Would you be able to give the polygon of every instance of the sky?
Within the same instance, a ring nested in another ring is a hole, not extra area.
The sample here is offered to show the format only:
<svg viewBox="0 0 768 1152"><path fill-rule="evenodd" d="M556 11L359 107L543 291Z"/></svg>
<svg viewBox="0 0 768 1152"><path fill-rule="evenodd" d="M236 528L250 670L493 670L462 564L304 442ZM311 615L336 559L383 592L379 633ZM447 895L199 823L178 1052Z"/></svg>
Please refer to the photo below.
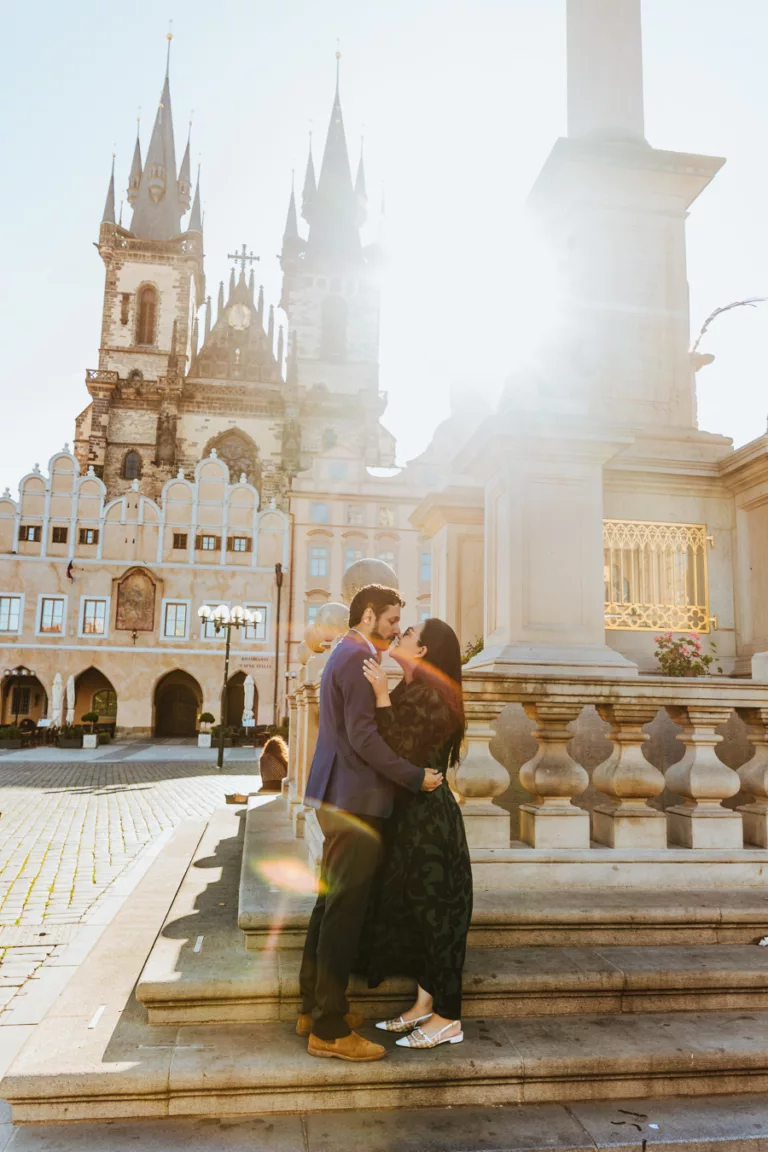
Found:
<svg viewBox="0 0 768 1152"><path fill-rule="evenodd" d="M192 113L192 157L201 164L208 294L230 273L227 255L244 243L262 257L257 269L268 301L278 301L280 248L293 168L301 185L311 130L318 165L332 103L337 45L341 52L342 105L353 167L364 135L369 198L368 239L375 239L382 197L386 205L380 386L390 394L384 421L398 439L401 462L424 449L457 388L491 403L525 347L530 311L546 304L547 278L532 258L523 212L526 196L556 138L566 132L565 0L192 0L109 5L89 0L6 5L0 56L2 179L0 186L0 333L3 425L0 483L15 492L22 475L73 439L74 418L88 403L84 371L97 365L104 269L95 247L114 150L119 200L127 183L139 105L144 155L163 80L168 22L172 18L171 89L179 161ZM724 156L728 163L691 209L687 230L693 336L711 309L750 296L768 296L768 74L763 63L768 36L768 4L759 0L643 0L647 139L656 147ZM702 348L717 359L698 375L700 427L746 442L766 431L768 304L734 311L717 321Z"/></svg>

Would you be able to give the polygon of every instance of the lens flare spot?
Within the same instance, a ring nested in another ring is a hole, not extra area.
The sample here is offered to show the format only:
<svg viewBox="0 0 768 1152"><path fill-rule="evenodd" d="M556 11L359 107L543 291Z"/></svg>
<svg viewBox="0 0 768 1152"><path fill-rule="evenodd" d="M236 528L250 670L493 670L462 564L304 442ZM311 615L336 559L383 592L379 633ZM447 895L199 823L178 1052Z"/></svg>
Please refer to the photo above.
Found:
<svg viewBox="0 0 768 1152"><path fill-rule="evenodd" d="M296 859L288 858L258 859L252 863L253 869L271 885L279 890L303 894L314 894L320 891L319 880L313 871L307 865Z"/></svg>

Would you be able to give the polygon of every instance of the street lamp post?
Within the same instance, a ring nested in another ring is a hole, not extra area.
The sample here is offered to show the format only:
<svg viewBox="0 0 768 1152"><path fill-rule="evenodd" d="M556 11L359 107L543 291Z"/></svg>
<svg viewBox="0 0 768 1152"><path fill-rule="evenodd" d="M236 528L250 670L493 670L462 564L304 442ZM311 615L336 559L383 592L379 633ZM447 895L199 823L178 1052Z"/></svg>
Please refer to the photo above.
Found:
<svg viewBox="0 0 768 1152"><path fill-rule="evenodd" d="M217 764L219 772L223 769L224 753L224 705L227 689L231 638L232 630L246 627L254 622L254 614L240 606L235 606L231 610L225 605L219 605L213 610L207 605L203 605L198 611L198 615L206 626L211 619L217 636L222 630L226 632L224 675L221 699Z"/></svg>

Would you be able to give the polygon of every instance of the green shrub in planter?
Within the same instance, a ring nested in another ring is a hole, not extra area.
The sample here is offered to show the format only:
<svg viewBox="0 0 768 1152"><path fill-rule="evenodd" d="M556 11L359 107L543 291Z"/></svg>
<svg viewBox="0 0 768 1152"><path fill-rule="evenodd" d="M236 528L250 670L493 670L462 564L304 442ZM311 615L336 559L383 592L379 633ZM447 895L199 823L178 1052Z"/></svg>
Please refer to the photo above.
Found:
<svg viewBox="0 0 768 1152"><path fill-rule="evenodd" d="M82 717L82 722L91 726L89 731L93 732L93 727L99 720L99 713L94 711L86 712Z"/></svg>
<svg viewBox="0 0 768 1152"><path fill-rule="evenodd" d="M10 725L0 727L0 747L7 748L17 748L21 747L23 734L19 728L14 725Z"/></svg>
<svg viewBox="0 0 768 1152"><path fill-rule="evenodd" d="M111 743L111 737L109 732L99 732L98 735L98 745L107 745Z"/></svg>
<svg viewBox="0 0 768 1152"><path fill-rule="evenodd" d="M212 725L215 721L214 715L210 712L203 712L199 717L199 723L202 725Z"/></svg>

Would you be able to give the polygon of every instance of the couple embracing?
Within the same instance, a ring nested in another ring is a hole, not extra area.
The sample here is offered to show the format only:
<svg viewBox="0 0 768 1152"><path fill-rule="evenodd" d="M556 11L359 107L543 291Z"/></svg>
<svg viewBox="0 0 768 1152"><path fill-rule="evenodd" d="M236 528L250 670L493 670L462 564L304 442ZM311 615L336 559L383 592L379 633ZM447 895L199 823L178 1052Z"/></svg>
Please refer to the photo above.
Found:
<svg viewBox="0 0 768 1152"><path fill-rule="evenodd" d="M415 1003L397 1019L378 1022L377 1029L400 1034L397 1045L425 1049L463 1040L460 1020L462 972L472 905L472 874L461 812L443 774L457 762L464 731L460 644L451 627L434 618L400 631L401 600L395 590L372 584L355 595L350 608L350 629L330 655L321 680L319 733L304 802L315 809L324 836L319 895L311 917L300 970L301 1011L296 1032L309 1036L308 1054L352 1061L379 1060L387 1049L356 1033L364 1018L350 1012L345 992L351 971L363 972L372 988L389 976L408 976L418 983ZM380 656L388 649L403 668L403 679L390 695Z"/></svg>

